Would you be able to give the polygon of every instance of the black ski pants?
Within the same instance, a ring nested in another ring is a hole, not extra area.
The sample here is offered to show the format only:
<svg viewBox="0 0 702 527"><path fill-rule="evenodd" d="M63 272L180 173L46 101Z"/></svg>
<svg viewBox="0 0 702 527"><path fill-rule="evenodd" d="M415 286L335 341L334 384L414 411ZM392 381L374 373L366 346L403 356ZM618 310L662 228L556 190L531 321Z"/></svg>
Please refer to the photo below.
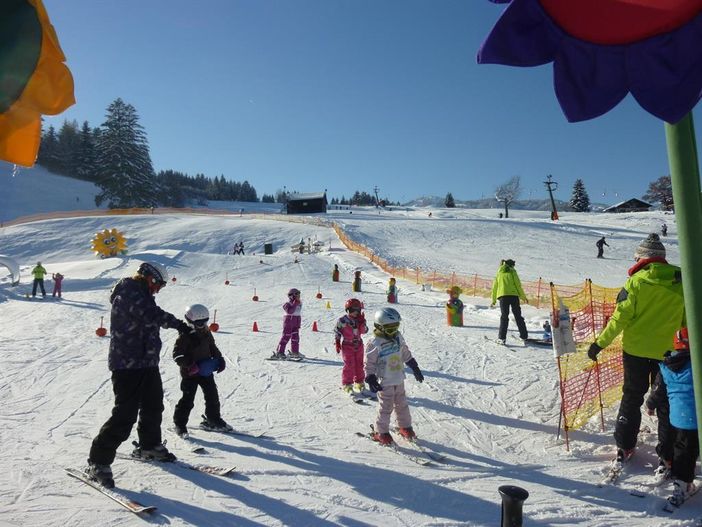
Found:
<svg viewBox="0 0 702 527"><path fill-rule="evenodd" d="M46 294L44 286L44 280L41 278L35 278L33 282L32 295L32 296L36 296L37 288L38 287L39 287L43 296L46 296Z"/></svg>
<svg viewBox="0 0 702 527"><path fill-rule="evenodd" d="M152 448L162 442L160 425L164 408L162 382L158 367L128 370L117 370L112 372L112 381L115 398L111 416L104 424L93 441L90 451L89 460L97 464L112 464L119 445L128 439L134 424L138 421L137 432L140 445L145 448Z"/></svg>
<svg viewBox="0 0 702 527"><path fill-rule="evenodd" d="M597 258L603 258L603 247L599 247L599 246L597 247L598 251Z"/></svg>
<svg viewBox="0 0 702 527"><path fill-rule="evenodd" d="M506 339L507 330L509 322L509 313L510 307L515 319L519 332L520 338L524 339L528 338L528 331L526 327L524 319L521 313L520 301L518 296L508 295L498 298L501 312L500 323L498 334L498 338L503 340Z"/></svg>
<svg viewBox="0 0 702 527"><path fill-rule="evenodd" d="M623 352L623 370L624 374L623 391L615 427L614 438L618 448L626 450L633 449L636 445L641 422L641 407L643 403L645 394L653 383L659 371L659 360L639 357ZM670 448L672 438L669 419L669 411L664 402L657 410L658 422L658 433L659 447L666 450ZM659 452L659 455L664 454L668 452Z"/></svg>
<svg viewBox="0 0 702 527"><path fill-rule="evenodd" d="M672 462L672 472L673 479L678 479L689 483L693 481L695 477L695 470L697 459L699 455L699 442L697 429L691 430L678 429L672 426L672 429L675 433L674 450Z"/></svg>
<svg viewBox="0 0 702 527"><path fill-rule="evenodd" d="M201 386L205 401L205 415L210 420L217 420L221 418L220 409L220 404L217 387L213 375L207 376L198 376L182 378L181 383L182 396L176 405L173 418L175 426L186 426L189 419L189 415L194 405L194 401L198 386Z"/></svg>

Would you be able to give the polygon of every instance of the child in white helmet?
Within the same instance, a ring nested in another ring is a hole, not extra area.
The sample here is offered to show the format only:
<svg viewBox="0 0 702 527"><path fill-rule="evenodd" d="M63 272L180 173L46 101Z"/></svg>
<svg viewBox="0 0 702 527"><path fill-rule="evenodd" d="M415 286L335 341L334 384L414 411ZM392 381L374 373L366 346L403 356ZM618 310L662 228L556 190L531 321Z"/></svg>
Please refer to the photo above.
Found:
<svg viewBox="0 0 702 527"><path fill-rule="evenodd" d="M188 307L185 313L186 323L192 328L190 332L184 333L177 338L173 352L173 358L180 367L182 396L176 405L173 418L176 434L182 437L188 437L187 424L193 405L198 386L202 389L205 400L205 412L201 427L207 430L218 431L229 431L233 429L221 417L219 396L213 373L220 373L224 370L226 365L225 360L215 343L214 338L207 324L209 317L209 312L206 306L199 304L195 304Z"/></svg>
<svg viewBox="0 0 702 527"><path fill-rule="evenodd" d="M391 414L394 409L400 434L410 440L416 439L416 435L412 427L411 417L406 397L404 382L404 363L412 369L415 379L421 383L425 379L399 330L401 317L398 311L393 308L383 308L375 313L374 319L375 323L374 335L367 343L365 360L366 382L372 391L378 393L379 406L373 439L384 445L392 444L393 439L389 432Z"/></svg>

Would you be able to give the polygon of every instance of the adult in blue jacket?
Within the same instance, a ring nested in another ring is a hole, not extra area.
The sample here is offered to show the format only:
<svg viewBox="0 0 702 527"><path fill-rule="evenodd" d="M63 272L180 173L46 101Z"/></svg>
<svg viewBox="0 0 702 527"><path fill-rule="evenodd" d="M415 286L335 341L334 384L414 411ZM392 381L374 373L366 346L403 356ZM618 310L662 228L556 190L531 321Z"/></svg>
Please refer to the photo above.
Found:
<svg viewBox="0 0 702 527"><path fill-rule="evenodd" d="M92 443L89 456L87 474L94 479L109 488L114 486L111 468L117 449L121 443L127 440L138 417L138 428L139 446L134 455L165 461L172 461L176 458L162 444L160 427L164 408L162 383L158 365L162 343L159 334L161 327L176 329L183 334L191 330L185 323L156 305L154 295L166 285L168 278L167 270L158 263L146 262L141 264L135 277L121 279L113 289L110 298L111 306L111 336L107 366L112 373L112 381L115 400L111 416L104 424Z"/></svg>

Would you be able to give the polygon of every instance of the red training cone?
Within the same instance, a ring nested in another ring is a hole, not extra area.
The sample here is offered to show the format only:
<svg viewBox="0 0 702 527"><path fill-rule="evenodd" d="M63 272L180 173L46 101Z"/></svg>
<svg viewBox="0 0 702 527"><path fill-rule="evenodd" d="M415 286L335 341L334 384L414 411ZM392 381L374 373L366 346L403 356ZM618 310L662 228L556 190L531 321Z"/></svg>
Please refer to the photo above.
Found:
<svg viewBox="0 0 702 527"><path fill-rule="evenodd" d="M312 327L312 331L314 332L318 332L318 328L317 323L318 322L314 321Z"/></svg>
<svg viewBox="0 0 702 527"><path fill-rule="evenodd" d="M208 326L210 331L212 332L216 332L218 331L220 327L218 323L216 323L216 318L217 310L215 310L214 313L213 318L213 322Z"/></svg>
<svg viewBox="0 0 702 527"><path fill-rule="evenodd" d="M259 329L256 321L254 321L252 331L255 332L259 332Z"/></svg>
<svg viewBox="0 0 702 527"><path fill-rule="evenodd" d="M175 283L176 282L176 278L174 275L171 280L171 281Z"/></svg>
<svg viewBox="0 0 702 527"><path fill-rule="evenodd" d="M106 336L107 332L106 328L103 327L103 321L104 317L101 317L100 326L101 327L97 328L95 332L97 336L102 337Z"/></svg>

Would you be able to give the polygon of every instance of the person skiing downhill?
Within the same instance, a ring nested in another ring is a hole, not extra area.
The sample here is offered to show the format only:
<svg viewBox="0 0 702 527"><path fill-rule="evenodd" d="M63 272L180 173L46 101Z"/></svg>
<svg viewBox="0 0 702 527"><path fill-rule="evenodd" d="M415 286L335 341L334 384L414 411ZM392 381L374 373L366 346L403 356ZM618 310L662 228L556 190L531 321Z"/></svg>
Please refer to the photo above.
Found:
<svg viewBox="0 0 702 527"><path fill-rule="evenodd" d="M168 282L168 273L162 265L154 262L144 262L139 267L135 276L121 279L114 287L110 296L111 309L110 340L108 359L108 367L112 374L112 383L115 399L110 418L104 423L91 445L86 472L88 476L108 488L115 487L111 467L120 444L127 440L138 417L138 446L132 456L162 461L173 461L177 458L165 448L161 439L161 423L164 406L162 382L159 367L160 352L162 344L159 333L161 327L176 329L182 334L191 331L188 325L156 305L154 297Z"/></svg>
<svg viewBox="0 0 702 527"><path fill-rule="evenodd" d="M367 342L365 359L366 381L371 391L378 393L379 406L374 431L373 439L384 445L393 444L393 439L389 431L391 414L395 412L400 435L410 440L416 438L407 401L404 383L405 374L403 364L407 365L412 371L416 380L421 383L425 379L399 330L401 319L399 312L393 308L384 308L375 312L373 337Z"/></svg>
<svg viewBox="0 0 702 527"><path fill-rule="evenodd" d="M201 427L208 430L221 431L231 431L232 429L221 417L220 402L213 372L221 373L226 368L226 362L216 344L213 336L208 327L209 311L205 305L195 304L188 307L185 313L186 323L192 328L190 332L180 335L176 340L173 351L173 358L180 367L182 396L176 405L173 417L176 434L182 437L188 437L187 424L194 402L198 386L202 389L205 401L205 415Z"/></svg>
<svg viewBox="0 0 702 527"><path fill-rule="evenodd" d="M283 332L276 351L271 358L281 360L286 360L285 350L289 340L291 344L291 351L288 357L293 360L300 360L302 357L299 352L299 330L301 323L301 315L302 303L300 298L301 292L295 288L291 288L288 292L288 302L284 303L282 307L285 313L283 321Z"/></svg>
<svg viewBox="0 0 702 527"><path fill-rule="evenodd" d="M603 236L596 242L596 246L598 250L597 258L603 258L603 247L606 246L610 247L609 246L605 241L605 237Z"/></svg>
<svg viewBox="0 0 702 527"><path fill-rule="evenodd" d="M337 353L341 353L343 361L342 378L342 388L347 394L352 394L354 390L358 392L363 392L365 388L364 359L364 351L362 335L368 332L368 328L366 322L361 301L355 298L351 298L345 302L346 314L338 319L335 330L335 345Z"/></svg>

